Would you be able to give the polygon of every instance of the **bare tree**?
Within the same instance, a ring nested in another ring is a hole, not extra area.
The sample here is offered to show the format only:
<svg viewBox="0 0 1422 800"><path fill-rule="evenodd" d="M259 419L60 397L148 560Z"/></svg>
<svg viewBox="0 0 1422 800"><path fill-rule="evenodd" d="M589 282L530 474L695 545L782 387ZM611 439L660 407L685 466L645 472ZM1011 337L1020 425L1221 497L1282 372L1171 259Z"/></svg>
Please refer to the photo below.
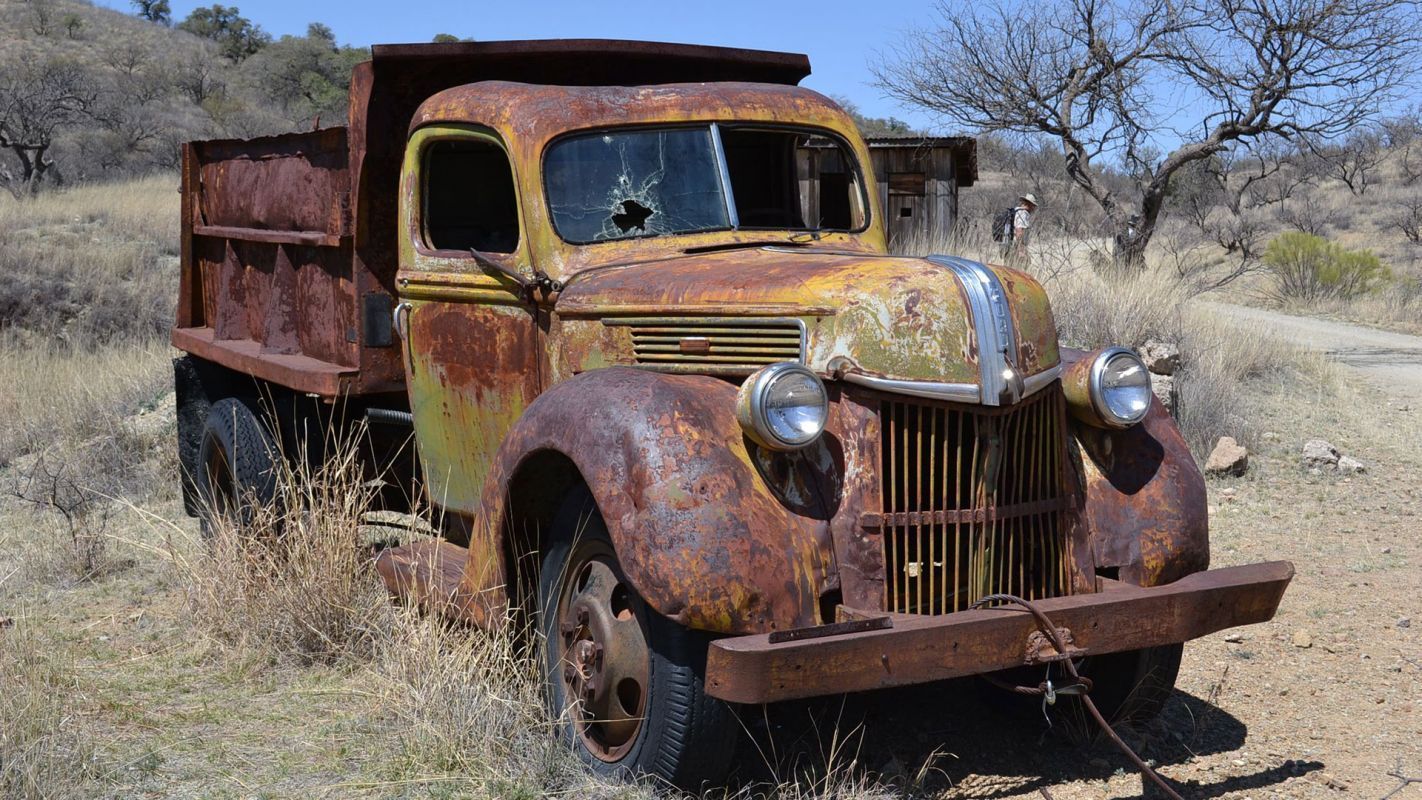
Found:
<svg viewBox="0 0 1422 800"><path fill-rule="evenodd" d="M1397 154L1402 180L1405 185L1412 185L1422 178L1422 106L1401 115L1383 121L1382 128L1386 143L1389 149Z"/></svg>
<svg viewBox="0 0 1422 800"><path fill-rule="evenodd" d="M1178 209L1189 222L1228 254L1238 259L1231 280L1251 271L1261 252L1269 227L1265 214L1271 207L1284 205L1300 188L1313 181L1313 175L1301 166L1297 155L1280 147L1249 147L1241 143L1216 155L1187 165L1173 179L1170 194L1173 208Z"/></svg>
<svg viewBox="0 0 1422 800"><path fill-rule="evenodd" d="M1331 144L1308 143L1310 148L1326 173L1344 183L1355 196L1364 196L1375 171L1381 164L1387 155L1382 146L1381 138L1372 130L1362 129L1349 134L1346 138Z"/></svg>
<svg viewBox="0 0 1422 800"><path fill-rule="evenodd" d="M939 0L937 28L912 37L874 67L879 85L899 100L938 112L945 120L973 130L1048 134L1060 143L1066 175L1101 207L1117 243L1117 259L1139 265L1157 224L1172 178L1186 165L1222 153L1234 143L1280 138L1329 138L1348 131L1403 94L1419 56L1418 0L1049 0L1025 3L990 0L984 5L961 7ZM1102 180L1103 171L1114 163L1135 178L1131 194L1113 191ZM1180 95L1190 96L1191 121L1180 120Z"/></svg>
<svg viewBox="0 0 1422 800"><path fill-rule="evenodd" d="M0 178L16 196L35 193L50 172L56 168L51 152L57 132L65 126L83 119L95 103L97 92L94 80L84 67L74 62L52 59L37 62L15 59L0 67L0 147L10 151L19 162L20 170L18 177L0 164Z"/></svg>
<svg viewBox="0 0 1422 800"><path fill-rule="evenodd" d="M1415 193L1397 202L1389 223L1406 237L1412 244L1422 244L1422 194Z"/></svg>

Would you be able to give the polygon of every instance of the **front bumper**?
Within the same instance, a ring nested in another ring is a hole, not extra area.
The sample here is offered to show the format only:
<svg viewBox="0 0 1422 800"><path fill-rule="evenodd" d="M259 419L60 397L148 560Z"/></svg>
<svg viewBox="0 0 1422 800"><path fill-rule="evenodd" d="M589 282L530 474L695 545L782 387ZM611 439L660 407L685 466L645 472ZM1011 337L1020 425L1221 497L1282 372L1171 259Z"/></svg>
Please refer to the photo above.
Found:
<svg viewBox="0 0 1422 800"><path fill-rule="evenodd" d="M1165 585L1145 588L1116 584L1098 593L1045 599L1034 603L1060 628L1069 630L1069 653L1060 654L1042 643L1034 618L1022 608L994 608L934 616L897 615L877 623L883 628L840 633L836 625L795 631L788 642L770 633L728 638L713 642L708 656L706 688L711 695L734 703L761 703L914 684L1072 658L1181 642L1232 627L1271 620L1294 573L1292 563L1282 561L1203 571Z"/></svg>

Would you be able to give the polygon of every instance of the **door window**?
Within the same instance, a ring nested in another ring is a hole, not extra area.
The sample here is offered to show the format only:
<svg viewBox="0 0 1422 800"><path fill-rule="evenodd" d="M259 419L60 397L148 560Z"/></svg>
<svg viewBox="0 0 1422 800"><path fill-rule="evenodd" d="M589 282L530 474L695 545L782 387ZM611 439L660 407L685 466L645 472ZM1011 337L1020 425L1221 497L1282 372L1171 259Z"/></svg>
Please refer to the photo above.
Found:
<svg viewBox="0 0 1422 800"><path fill-rule="evenodd" d="M474 250L491 253L513 253L519 244L519 225L517 199L510 162L503 149L493 142L468 139L435 140L425 150L423 169L424 183L422 215L424 244L434 250Z"/></svg>

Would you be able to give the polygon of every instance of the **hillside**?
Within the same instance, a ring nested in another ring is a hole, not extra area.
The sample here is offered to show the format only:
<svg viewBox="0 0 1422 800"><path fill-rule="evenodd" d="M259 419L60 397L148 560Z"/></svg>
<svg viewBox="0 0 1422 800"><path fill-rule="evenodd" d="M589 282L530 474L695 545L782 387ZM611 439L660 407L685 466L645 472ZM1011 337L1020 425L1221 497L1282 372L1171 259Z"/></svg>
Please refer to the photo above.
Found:
<svg viewBox="0 0 1422 800"><path fill-rule="evenodd" d="M283 36L249 55L233 50L226 38L240 17L208 28L209 37L76 0L0 0L0 127L11 144L27 144L27 153L13 146L0 159L0 183L15 191L28 182L27 159L41 175L35 187L115 178L176 167L178 144L184 140L225 136L251 136L342 123L350 66L368 56L366 49L339 46L326 26L314 23L305 37Z"/></svg>

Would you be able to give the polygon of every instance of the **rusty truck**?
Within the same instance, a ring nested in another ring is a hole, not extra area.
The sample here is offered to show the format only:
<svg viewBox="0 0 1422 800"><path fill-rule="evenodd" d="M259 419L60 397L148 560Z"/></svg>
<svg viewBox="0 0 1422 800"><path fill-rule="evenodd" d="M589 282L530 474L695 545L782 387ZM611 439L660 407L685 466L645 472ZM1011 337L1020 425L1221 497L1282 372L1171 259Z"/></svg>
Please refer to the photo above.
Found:
<svg viewBox="0 0 1422 800"><path fill-rule="evenodd" d="M190 142L181 149L181 285L173 341L185 499L191 513L210 517L271 496L276 467L295 439L338 418L368 431L373 469L418 476L424 500L439 513L441 537L381 551L376 567L394 591L475 626L500 627L522 612L537 634L555 728L595 771L650 775L687 787L720 778L732 754L737 707L1014 670L1044 671L1066 658L1093 679L1095 703L1112 714L1152 714L1173 687L1185 640L1273 617L1293 570L1283 561L1210 569L1205 481L1172 419L1153 395L1140 357L1122 346L1083 352L1062 347L1047 294L1028 273L948 255L909 258L889 251L883 205L864 140L843 108L798 84L810 71L804 55L628 41L552 40L376 46L351 77L348 125L264 138ZM1043 638L1030 613L980 601L1005 594L1027 599L1052 618L1063 647Z"/></svg>

